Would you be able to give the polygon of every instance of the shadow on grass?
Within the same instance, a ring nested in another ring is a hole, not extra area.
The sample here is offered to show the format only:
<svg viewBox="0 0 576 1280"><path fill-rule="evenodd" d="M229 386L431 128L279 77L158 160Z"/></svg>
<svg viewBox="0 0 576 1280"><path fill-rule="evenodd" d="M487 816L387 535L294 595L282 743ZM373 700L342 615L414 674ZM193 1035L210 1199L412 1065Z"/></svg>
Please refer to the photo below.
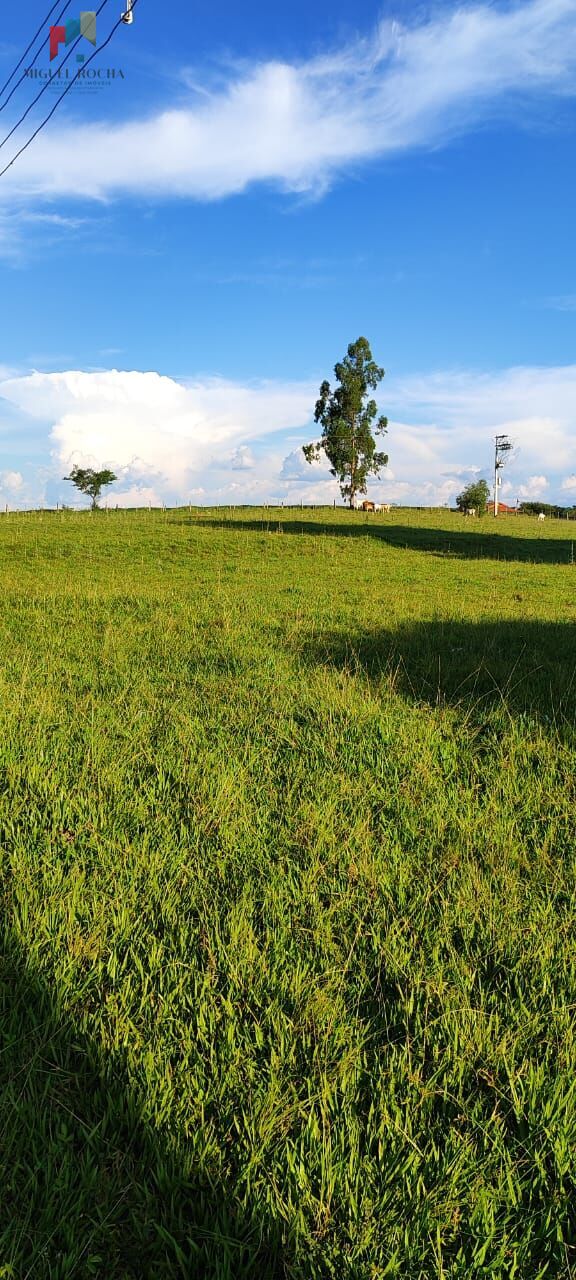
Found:
<svg viewBox="0 0 576 1280"><path fill-rule="evenodd" d="M58 1008L43 979L28 964L20 946L5 928L0 936L0 1276L17 1280L79 1280L88 1277L110 1280L165 1280L179 1276L201 1280L275 1280L286 1275L279 1232L257 1214L243 1213L221 1179L197 1168L183 1141L172 1146L142 1119L141 1106L130 1087L120 1055L105 1060Z"/></svg>
<svg viewBox="0 0 576 1280"><path fill-rule="evenodd" d="M510 533L491 532L489 518L475 521L472 529L467 526L463 516L453 514L454 526L451 530L407 525L395 522L395 516L363 515L348 513L349 521L336 521L327 516L326 520L284 519L282 510L265 518L245 520L224 515L211 519L192 517L176 522L240 532L281 532L288 535L369 537L394 547L423 551L437 555L467 559L491 559L540 563L569 564L573 558L572 546L576 543L576 526L570 522L564 537L555 538L545 537L537 523L533 537L516 536Z"/></svg>
<svg viewBox="0 0 576 1280"><path fill-rule="evenodd" d="M393 631L381 629L349 635L338 632L321 636L308 643L304 656L310 660L348 670L365 672L373 679L390 678L396 690L410 700L431 705L458 705L474 716L484 717L487 711L496 707L507 710L511 715L532 715L548 724L573 728L576 724L576 628L573 624L499 620L494 622L430 621L404 625Z"/></svg>

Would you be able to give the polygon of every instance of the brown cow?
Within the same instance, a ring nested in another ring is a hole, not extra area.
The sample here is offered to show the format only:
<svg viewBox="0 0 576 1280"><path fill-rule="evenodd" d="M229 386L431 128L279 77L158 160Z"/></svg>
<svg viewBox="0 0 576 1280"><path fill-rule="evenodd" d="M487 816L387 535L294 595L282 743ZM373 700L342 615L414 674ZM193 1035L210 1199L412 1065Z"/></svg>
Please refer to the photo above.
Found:
<svg viewBox="0 0 576 1280"><path fill-rule="evenodd" d="M362 501L362 510L368 512L375 510L375 506L374 502L368 500Z"/></svg>

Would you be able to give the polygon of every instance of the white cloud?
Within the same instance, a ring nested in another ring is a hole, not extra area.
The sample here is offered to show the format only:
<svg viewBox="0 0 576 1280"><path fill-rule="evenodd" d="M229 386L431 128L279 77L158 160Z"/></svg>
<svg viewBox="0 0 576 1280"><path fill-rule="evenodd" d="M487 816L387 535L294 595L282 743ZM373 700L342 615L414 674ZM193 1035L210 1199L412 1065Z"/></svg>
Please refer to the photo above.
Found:
<svg viewBox="0 0 576 1280"><path fill-rule="evenodd" d="M69 217L55 213L32 210L14 206L14 201L10 200L12 208L0 209L0 259L7 261L16 266L21 265L35 248L41 249L45 254L47 247L64 237L69 242L72 235L90 226L90 219L75 217Z"/></svg>
<svg viewBox="0 0 576 1280"><path fill-rule="evenodd" d="M144 505L150 500L148 490L174 497L185 497L208 467L249 470L254 462L247 441L305 425L309 418L314 391L304 384L261 383L246 387L217 378L185 384L153 372L121 372L113 370L101 372L34 373L0 382L0 395L22 412L47 423L55 468L61 476L73 464L111 467L128 488L131 506L136 490L141 491Z"/></svg>
<svg viewBox="0 0 576 1280"><path fill-rule="evenodd" d="M280 472L280 479L290 482L295 481L308 484L317 483L320 478L325 482L326 470L326 464L321 461L307 462L301 448L294 450L284 458Z"/></svg>
<svg viewBox="0 0 576 1280"><path fill-rule="evenodd" d="M130 508L147 506L158 507L162 506L164 502L162 491L153 487L141 485L136 485L119 488L117 484L113 490L106 490L103 495L102 506L108 505L112 508L116 506L123 508ZM70 498L68 504L81 506L86 504L76 492L76 500Z"/></svg>
<svg viewBox="0 0 576 1280"><path fill-rule="evenodd" d="M400 407L407 419L411 417L429 424L424 440L435 452L448 453L447 464L457 454L462 457L464 445L472 463L490 468L492 439L495 433L508 433L517 446L518 454L514 465L524 473L537 474L544 458L550 472L570 469L576 461L576 441L574 429L574 406L576 402L576 365L555 367L516 367L496 373L481 373L466 371L450 371L395 380L384 393L392 411ZM414 439L414 427L406 429L408 442ZM420 429L416 429L416 439L420 441Z"/></svg>
<svg viewBox="0 0 576 1280"><path fill-rule="evenodd" d="M370 35L318 57L292 64L273 60L235 70L226 82L189 91L189 101L129 122L66 123L61 114L57 131L46 129L6 176L4 190L12 195L79 196L104 199L126 193L216 199L244 191L253 182L272 182L289 191L322 193L345 168L412 148L436 146L519 103L523 119L530 97L573 95L576 64L576 6L573 0L531 0L515 5L474 4L414 19L409 25L383 20Z"/></svg>
<svg viewBox="0 0 576 1280"><path fill-rule="evenodd" d="M243 471L253 469L255 465L255 461L252 452L248 446L241 445L230 454L226 464L230 469Z"/></svg>
<svg viewBox="0 0 576 1280"><path fill-rule="evenodd" d="M246 386L220 378L182 382L151 371L70 371L0 377L0 404L3 408L3 437L15 462L25 450L28 434L44 436L46 454L52 453L50 489L54 502L67 492L61 481L73 464L111 466L119 478L109 499L126 506L201 500L205 503L259 503L278 500L294 503L330 503L341 496L326 462L307 465L300 446L318 435L312 416L319 383L262 382ZM376 499L416 505L449 505L472 477L483 475L491 481L494 433L506 430L519 447L504 470L502 494L518 497L560 496L562 490L576 489L576 435L574 428L576 365L556 368L515 368L494 373L451 371L395 378L389 374L380 388L381 407L391 420L382 444L394 464L369 486ZM44 489L36 485L34 501L48 500ZM26 501L33 491L26 475Z"/></svg>
<svg viewBox="0 0 576 1280"><path fill-rule="evenodd" d="M549 487L549 482L546 476L540 475L536 475L527 477L526 482L518 487L518 495L521 499L530 500L535 500L543 497Z"/></svg>
<svg viewBox="0 0 576 1280"><path fill-rule="evenodd" d="M390 415L389 432L382 443L393 464L393 472L387 467L379 481L370 482L370 491L377 499L421 505L442 505L453 502L456 495L473 477L483 475L492 483L495 433L508 433L517 448L503 472L502 496L537 497L545 490L560 492L563 474L576 468L575 410L576 398L576 365L559 367L517 367L491 374L460 370L395 378L388 376L380 389L381 407ZM544 462L548 476L541 475Z"/></svg>
<svg viewBox="0 0 576 1280"><path fill-rule="evenodd" d="M23 477L20 472L14 471L0 471L0 492L12 494L17 494L22 488L24 484Z"/></svg>
<svg viewBox="0 0 576 1280"><path fill-rule="evenodd" d="M17 506L26 505L27 499L29 500L29 493L23 477L19 471L11 470L0 471L0 507L9 509Z"/></svg>

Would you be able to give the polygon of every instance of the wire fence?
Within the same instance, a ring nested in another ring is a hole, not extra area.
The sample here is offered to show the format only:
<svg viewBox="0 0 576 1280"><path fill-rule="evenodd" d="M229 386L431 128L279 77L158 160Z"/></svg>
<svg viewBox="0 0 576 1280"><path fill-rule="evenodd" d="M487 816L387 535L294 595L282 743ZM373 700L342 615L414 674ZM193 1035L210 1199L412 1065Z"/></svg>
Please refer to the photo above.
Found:
<svg viewBox="0 0 576 1280"><path fill-rule="evenodd" d="M235 511L268 510L292 512L297 511L351 510L348 503L334 501L330 503L314 503L278 501L263 501L259 503L198 503L184 502L172 504L148 503L133 507L128 507L106 499L95 509L83 502L57 503L53 505L43 504L33 507L24 507L6 502L0 505L0 513L17 515L78 513L87 515L107 513L187 511ZM458 508L444 506L391 504L389 514L411 512L445 515L449 514L464 515ZM576 521L576 509L567 511L559 508L544 512L547 520ZM537 519L538 513L513 510L498 513L498 520L505 521L516 516ZM375 514L370 510L366 512L359 508L356 514ZM487 520L494 518L491 510L486 513Z"/></svg>

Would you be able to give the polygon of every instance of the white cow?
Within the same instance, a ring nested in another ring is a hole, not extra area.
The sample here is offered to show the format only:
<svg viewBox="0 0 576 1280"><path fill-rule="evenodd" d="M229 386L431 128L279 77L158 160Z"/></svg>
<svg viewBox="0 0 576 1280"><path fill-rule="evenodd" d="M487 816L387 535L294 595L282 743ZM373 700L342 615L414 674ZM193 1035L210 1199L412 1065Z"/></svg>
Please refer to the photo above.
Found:
<svg viewBox="0 0 576 1280"><path fill-rule="evenodd" d="M465 516L472 517L476 516L476 510L475 508L465 509Z"/></svg>
<svg viewBox="0 0 576 1280"><path fill-rule="evenodd" d="M541 521L545 520L545 513L541 512L538 515L538 520Z"/></svg>
<svg viewBox="0 0 576 1280"><path fill-rule="evenodd" d="M368 511L372 509L376 512L382 512L389 513L391 509L391 504L382 504L375 502L367 507ZM364 509L364 504L367 500L355 495L353 502L353 508L356 510Z"/></svg>

